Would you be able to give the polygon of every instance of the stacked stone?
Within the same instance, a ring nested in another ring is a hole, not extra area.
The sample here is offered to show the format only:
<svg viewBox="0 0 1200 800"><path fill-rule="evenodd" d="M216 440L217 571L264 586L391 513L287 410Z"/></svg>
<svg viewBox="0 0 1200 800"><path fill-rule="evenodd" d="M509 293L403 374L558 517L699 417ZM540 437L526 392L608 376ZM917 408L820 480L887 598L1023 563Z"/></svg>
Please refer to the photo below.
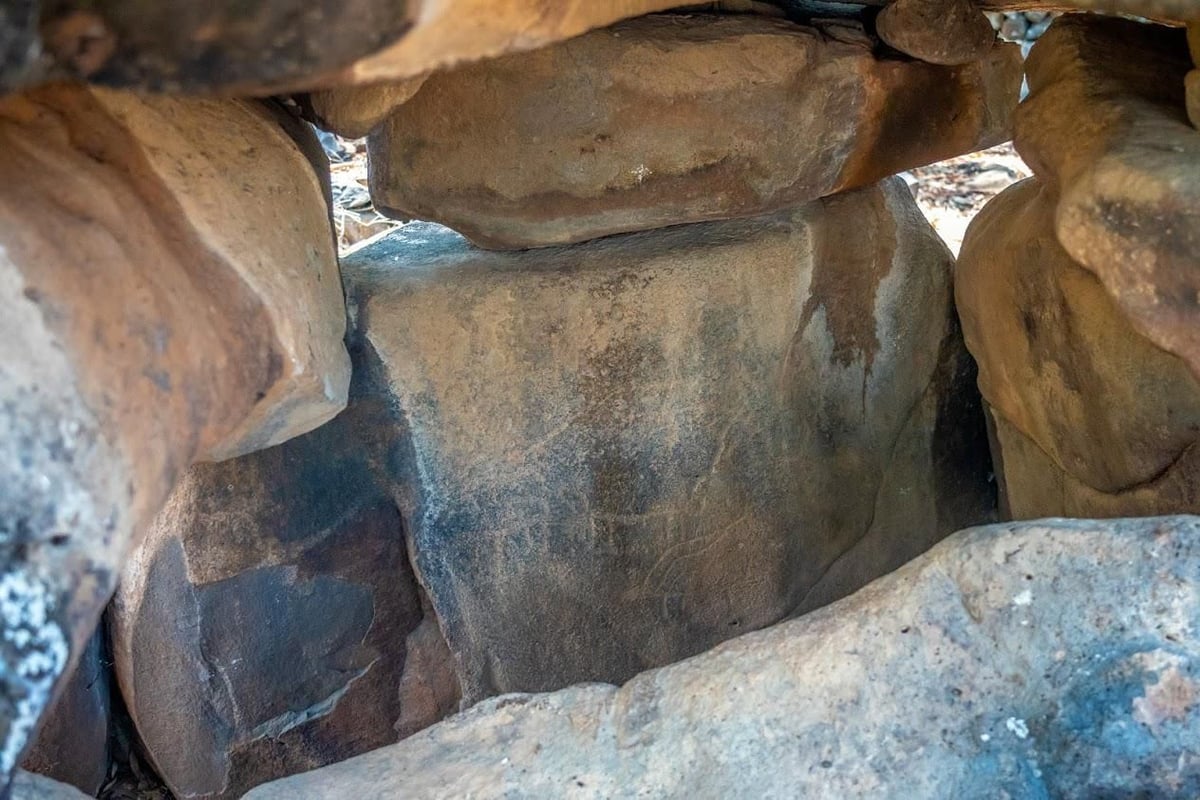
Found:
<svg viewBox="0 0 1200 800"><path fill-rule="evenodd" d="M1036 177L997 196L971 224L960 256L957 295L969 347L980 365L980 384L993 424L993 456L1011 514L1018 518L1049 516L1135 516L1200 510L1200 465L1195 444L1200 434L1200 336L1197 332L1195 264L1200 256L1200 134L1187 122L1184 83L1192 66L1183 30L1107 17L1063 17L1038 44L1026 64L1031 95L1018 111L1015 143Z"/></svg>

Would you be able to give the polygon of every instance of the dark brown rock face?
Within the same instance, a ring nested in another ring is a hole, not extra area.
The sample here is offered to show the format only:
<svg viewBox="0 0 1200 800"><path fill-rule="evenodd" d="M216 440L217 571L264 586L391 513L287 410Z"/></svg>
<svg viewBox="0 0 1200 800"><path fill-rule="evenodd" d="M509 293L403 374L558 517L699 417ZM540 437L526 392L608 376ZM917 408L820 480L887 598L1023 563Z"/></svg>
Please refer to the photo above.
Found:
<svg viewBox="0 0 1200 800"><path fill-rule="evenodd" d="M588 680L618 681L831 601L908 560L954 529L991 514L981 416L950 300L950 258L899 181L890 182L760 218L669 229L562 248L505 255L474 250L460 237L435 225L410 225L351 256L343 266L363 345L375 352L403 429L388 466L404 489L399 498L417 569L458 664L467 703L501 692L550 689Z"/></svg>
<svg viewBox="0 0 1200 800"><path fill-rule="evenodd" d="M92 636L56 700L40 723L37 736L22 762L22 768L74 786L93 797L97 795L109 773L109 758L111 665L104 655L103 628Z"/></svg>
<svg viewBox="0 0 1200 800"><path fill-rule="evenodd" d="M1195 628L1200 561L1200 523L1193 517L1102 522L1056 520L967 530L844 601L793 622L735 640L699 657L639 676L621 688L587 685L549 694L491 700L401 743L325 769L258 788L246 800L405 798L814 797L910 797L934 800L973 798L1189 798L1200 796L1200 770L1193 755L1200 722L1200 647Z"/></svg>
<svg viewBox="0 0 1200 800"><path fill-rule="evenodd" d="M235 798L258 783L320 766L393 742L457 709L457 683L445 643L425 610L407 557L399 511L376 475L391 425L381 396L359 398L333 422L281 446L227 462L194 467L175 492L124 575L112 612L115 659L122 690L144 747L163 778L178 797Z"/></svg>
<svg viewBox="0 0 1200 800"><path fill-rule="evenodd" d="M760 214L874 182L904 169L1006 140L1021 80L1017 47L997 45L981 60L958 68L874 57L872 41L863 34L840 41L811 28L761 16L694 14L643 17L532 52L513 55L432 75L370 138L371 190L376 206L407 218L432 219L458 230L479 245L502 249L571 243L615 233Z"/></svg>

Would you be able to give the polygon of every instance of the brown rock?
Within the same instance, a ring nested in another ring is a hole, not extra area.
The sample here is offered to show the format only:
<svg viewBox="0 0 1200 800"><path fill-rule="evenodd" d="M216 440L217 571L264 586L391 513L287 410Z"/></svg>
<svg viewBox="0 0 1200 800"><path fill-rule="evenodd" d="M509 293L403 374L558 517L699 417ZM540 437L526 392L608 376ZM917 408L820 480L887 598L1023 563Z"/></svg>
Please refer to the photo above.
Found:
<svg viewBox="0 0 1200 800"><path fill-rule="evenodd" d="M91 797L96 797L109 773L110 665L104 657L103 627L90 638L73 671L67 678L59 695L41 722L36 738L21 764L22 768L76 787Z"/></svg>
<svg viewBox="0 0 1200 800"><path fill-rule="evenodd" d="M521 51L536 49L624 19L689 4L688 0L589 0L585 2L547 3L543 0L508 0L500 4L492 0L420 0L413 28L394 44L359 61L328 82L334 84L354 84L411 78L444 68Z"/></svg>
<svg viewBox="0 0 1200 800"><path fill-rule="evenodd" d="M1195 265L1200 262L1200 135L1186 120L1183 77L1191 68L1183 31L1125 20L1086 16L1061 17L1035 47L1026 65L1031 94L1018 113L1015 142L1018 150L1057 199L1056 236L1072 259L1095 274L1136 329L1158 345L1200 370L1200 321L1195 300L1200 284Z"/></svg>
<svg viewBox="0 0 1200 800"><path fill-rule="evenodd" d="M1200 70L1192 70L1185 78L1186 103L1189 119L1195 127L1200 128ZM1188 43L1194 65L1200 65L1200 22L1188 25Z"/></svg>
<svg viewBox="0 0 1200 800"><path fill-rule="evenodd" d="M307 158L266 108L241 101L150 99L58 85L0 101L0 185L19 189L0 193L0 257L0 398L0 623L7 641L0 655L0 776L10 775L54 686L94 629L131 541L162 505L176 479L192 460L260 446L320 423L342 407L349 364L340 343L344 321L327 207Z"/></svg>
<svg viewBox="0 0 1200 800"><path fill-rule="evenodd" d="M546 695L510 696L486 702L398 744L337 765L257 788L245 800L404 798L804 797L808 798L909 797L936 800L971 798L1200 797L1200 776L1193 755L1200 724L1200 665L1195 628L1200 557L1200 522L1182 518L1101 522L1059 520L975 529L956 535L924 556L838 604L783 625L729 642L700 657L641 675L622 687L581 686Z"/></svg>
<svg viewBox="0 0 1200 800"><path fill-rule="evenodd" d="M313 92L308 99L314 122L323 128L347 138L356 139L365 137L390 115L394 109L409 99L423 85L426 75L397 81L359 86L344 87L332 90Z"/></svg>
<svg viewBox="0 0 1200 800"><path fill-rule="evenodd" d="M986 57L992 48L996 37L991 24L973 0L895 0L881 11L876 20L876 30L882 40L898 50L926 62L947 65L961 65Z"/></svg>
<svg viewBox="0 0 1200 800"><path fill-rule="evenodd" d="M386 455L391 422L380 392L358 399L331 423L284 445L223 463L193 467L177 489L124 574L111 611L115 663L123 694L147 756L178 798L235 798L259 783L321 766L388 744L457 710L459 698L453 664L434 622L426 617L405 548L400 515L375 467Z"/></svg>
<svg viewBox="0 0 1200 800"><path fill-rule="evenodd" d="M979 366L979 385L993 415L998 451L995 455L1011 514L1019 519L1052 516L1113 517L1200 511L1200 385L1184 361L1162 350L1138 333L1092 272L1075 263L1054 237L1055 198L1035 179L1011 187L988 203L972 222L959 258L955 290L967 344Z"/></svg>
<svg viewBox="0 0 1200 800"><path fill-rule="evenodd" d="M575 242L615 233L763 213L872 182L903 169L1005 140L1021 77L1016 46L996 46L985 60L960 68L875 59L868 44L827 39L813 29L766 17L699 15L646 17L540 50L434 75L370 137L371 187L376 206L403 216L437 220L487 247L512 248Z"/></svg>
<svg viewBox="0 0 1200 800"><path fill-rule="evenodd" d="M459 667L466 703L500 692L552 689L587 680L618 681L832 601L904 562L966 522L990 517L983 424L950 301L951 258L898 180L763 217L669 229L564 248L511 254L480 251L438 225L410 224L347 257L342 268L365 347L377 353L405 435L390 460L414 562Z"/></svg>
<svg viewBox="0 0 1200 800"><path fill-rule="evenodd" d="M978 0L979 6L984 9L1011 9L1028 10L1040 8L1055 10L1068 10L1075 9L1099 13L1128 15L1162 21L1185 22L1192 20L1200 20L1200 5L1193 0Z"/></svg>
<svg viewBox="0 0 1200 800"><path fill-rule="evenodd" d="M43 0L40 26L42 47L53 57L57 71L111 86L144 88L172 92L196 90L266 94L281 86L304 85L395 42L411 25L422 2L404 0L142 0Z"/></svg>

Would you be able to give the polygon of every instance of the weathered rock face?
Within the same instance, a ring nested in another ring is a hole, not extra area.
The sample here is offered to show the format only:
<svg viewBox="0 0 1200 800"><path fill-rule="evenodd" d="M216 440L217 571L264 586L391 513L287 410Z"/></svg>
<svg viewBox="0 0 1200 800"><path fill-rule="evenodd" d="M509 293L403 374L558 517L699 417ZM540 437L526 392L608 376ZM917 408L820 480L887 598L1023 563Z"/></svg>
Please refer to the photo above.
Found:
<svg viewBox="0 0 1200 800"><path fill-rule="evenodd" d="M370 139L372 197L377 207L408 217L437 220L487 247L512 248L574 242L620 232L763 213L875 181L903 169L1005 140L1020 84L1020 57L1015 46L997 45L983 61L957 68L874 58L869 37L831 39L813 29L766 17L698 14L647 16L547 48L433 75Z"/></svg>
<svg viewBox="0 0 1200 800"><path fill-rule="evenodd" d="M404 442L390 455L416 566L459 666L466 702L506 691L551 689L587 680L617 681L831 601L913 557L966 521L987 518L992 511L973 376L950 304L950 258L898 180L765 217L671 229L556 249L506 255L474 250L460 237L435 225L410 225L351 255L342 266L364 344L377 354L405 428Z"/></svg>
<svg viewBox="0 0 1200 800"><path fill-rule="evenodd" d="M110 693L109 666L104 657L103 633L101 629L92 636L59 695L40 724L35 741L21 763L22 768L77 787L91 797L96 797L108 775L110 762L109 743Z"/></svg>
<svg viewBox="0 0 1200 800"><path fill-rule="evenodd" d="M1194 634L1200 564L1200 523L1191 517L1111 522L1063 521L983 528L962 532L919 559L842 602L791 623L735 640L699 657L640 676L623 687L586 686L540 696L506 697L486 702L401 743L322 770L261 787L246 799L404 797L737 797L915 797L943 800L972 797L1193 797L1200 793L1200 770L1192 754L1200 725L1200 646Z"/></svg>
<svg viewBox="0 0 1200 800"><path fill-rule="evenodd" d="M1057 198L1055 234L1071 258L1097 276L1125 316L1156 345L1183 358L1200 375L1200 321L1195 300L1200 284L1195 265L1200 262L1200 134L1187 122L1184 93L1185 76L1192 67L1183 30L1083 15L1060 18L1034 48L1027 63L1030 96L1017 114L1015 143L1019 152Z"/></svg>
<svg viewBox="0 0 1200 800"><path fill-rule="evenodd" d="M356 63L331 81L338 84L366 83L415 77L439 69L519 51L530 50L574 37L593 29L604 27L620 20L689 4L688 0L599 0L548 4L543 0L511 0L498 4L491 0L420 0L413 28L396 43Z"/></svg>
<svg viewBox="0 0 1200 800"><path fill-rule="evenodd" d="M303 83L342 68L396 41L412 24L417 3L405 0L207 0L201 4L185 0L41 0L40 30L41 45L54 60L53 71L113 86L149 88L157 91L204 90L268 92L274 86Z"/></svg>
<svg viewBox="0 0 1200 800"><path fill-rule="evenodd" d="M1200 510L1200 386L1187 364L1138 333L1092 272L1075 263L1054 237L1055 205L1053 194L1033 178L994 197L971 224L957 265L956 296L967 344L979 364L979 385L994 417L996 473L1003 479L1010 512L1019 519L1048 516L1133 516Z"/></svg>
<svg viewBox="0 0 1200 800"><path fill-rule="evenodd" d="M399 511L376 476L390 426L382 394L357 399L333 422L282 446L223 463L194 467L173 495L124 575L111 612L116 667L126 702L148 756L177 797L234 799L258 783L324 765L388 744L457 710L458 694L452 662L434 621L426 616L406 553Z"/></svg>
<svg viewBox="0 0 1200 800"><path fill-rule="evenodd" d="M904 53L934 64L957 65L969 63L986 57L996 38L992 26L973 0L896 0L881 10L876 19L876 30L882 40Z"/></svg>
<svg viewBox="0 0 1200 800"><path fill-rule="evenodd" d="M365 137L390 115L394 109L412 97L424 82L426 75L402 80L358 86L343 87L333 90L313 92L308 97L308 105L314 122L321 127L344 137L356 139Z"/></svg>
<svg viewBox="0 0 1200 800"><path fill-rule="evenodd" d="M0 399L0 630L0 775L8 775L16 764L55 681L83 648L111 591L130 540L162 505L178 475L196 458L226 456L292 436L331 417L343 404L349 365L341 341L344 319L327 207L308 159L267 109L244 102L144 99L103 91L57 86L0 100L0 186L21 188L0 195Z"/></svg>

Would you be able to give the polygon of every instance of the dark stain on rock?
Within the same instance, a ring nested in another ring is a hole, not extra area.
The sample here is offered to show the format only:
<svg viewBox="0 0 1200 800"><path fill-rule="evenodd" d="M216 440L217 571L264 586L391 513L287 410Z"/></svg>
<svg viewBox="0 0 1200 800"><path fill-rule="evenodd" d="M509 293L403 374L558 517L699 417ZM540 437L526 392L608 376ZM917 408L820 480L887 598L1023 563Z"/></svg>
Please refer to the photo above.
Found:
<svg viewBox="0 0 1200 800"><path fill-rule="evenodd" d="M861 360L868 376L880 346L876 333L875 302L879 285L892 269L895 252L896 227L884 193L870 190L824 198L821 203L833 218L855 218L860 226L843 227L821 226L817 239L809 295L802 310L800 330L806 329L818 308L824 309L826 327L832 337L833 357L840 366L847 367ZM847 214L844 209L855 209L856 214ZM864 209L863 197L870 199Z"/></svg>

